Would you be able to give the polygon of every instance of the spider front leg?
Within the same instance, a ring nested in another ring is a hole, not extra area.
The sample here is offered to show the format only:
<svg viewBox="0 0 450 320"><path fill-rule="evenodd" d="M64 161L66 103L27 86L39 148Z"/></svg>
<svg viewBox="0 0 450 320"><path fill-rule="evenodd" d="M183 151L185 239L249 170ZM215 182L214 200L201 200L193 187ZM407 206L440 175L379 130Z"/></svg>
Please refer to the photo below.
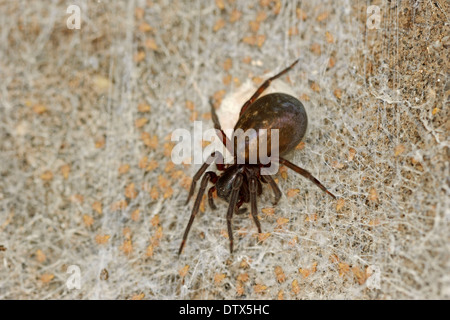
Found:
<svg viewBox="0 0 450 320"><path fill-rule="evenodd" d="M187 200L186 199L185 205L187 205L194 192L196 184L196 183L201 177L211 163L215 160L218 165L218 168L222 163L223 165L223 157L221 153L217 151L214 151L208 158L206 161L196 173L193 178Z"/></svg>
<svg viewBox="0 0 450 320"><path fill-rule="evenodd" d="M264 182L269 183L273 191L275 198L273 202L272 201L273 205L276 205L279 201L282 195L282 193L279 188L278 186L272 177L273 176L267 175L265 176L261 176Z"/></svg>
<svg viewBox="0 0 450 320"><path fill-rule="evenodd" d="M258 183L257 178L253 175L251 175L249 179L250 202L251 206L251 214L256 225L258 230L258 233L262 233L261 228L261 227L257 214L257 199Z"/></svg>
<svg viewBox="0 0 450 320"><path fill-rule="evenodd" d="M198 212L201 202L209 180L213 180L217 178L216 174L213 172L209 171L202 177L200 188L195 201L189 221L183 236L183 239L178 252L178 255L180 255L184 246L191 227L195 217Z"/></svg>
<svg viewBox="0 0 450 320"><path fill-rule="evenodd" d="M228 233L230 241L230 253L234 252L233 251L233 242L232 225L231 223L233 214L238 201L239 192L242 184L243 182L243 178L242 174L237 174L232 184L232 188L230 201L227 213L227 223Z"/></svg>

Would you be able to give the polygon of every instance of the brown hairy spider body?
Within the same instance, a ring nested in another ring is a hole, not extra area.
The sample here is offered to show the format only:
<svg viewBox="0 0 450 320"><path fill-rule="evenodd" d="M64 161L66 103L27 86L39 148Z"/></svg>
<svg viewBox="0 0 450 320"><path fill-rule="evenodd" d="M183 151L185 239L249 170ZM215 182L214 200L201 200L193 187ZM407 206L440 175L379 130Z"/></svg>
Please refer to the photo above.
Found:
<svg viewBox="0 0 450 320"><path fill-rule="evenodd" d="M217 134L227 148L234 156L234 164L224 165L222 153L215 151L194 175L186 205L194 193L196 184L201 178L200 187L192 211L189 222L184 233L182 242L179 249L178 254L182 252L193 221L199 209L202 198L210 181L214 184L208 191L208 201L211 208L216 209L213 199L213 193L217 190L217 195L229 203L227 214L227 226L230 243L230 252L233 252L232 218L234 213L242 212L241 206L245 203L250 203L250 212L260 234L262 232L257 213L257 198L262 192L262 183L270 185L275 197L274 204L278 202L282 194L271 175L261 175L261 169L271 164L260 163L250 164L249 159L250 152L259 152L258 134L249 137L239 143L232 144L223 131L221 127L213 106L212 107L212 117ZM242 107L239 118L234 128L235 132L239 129L246 130L253 129L258 133L260 128L270 130L277 129L279 133L278 156L271 157L270 162L274 161L285 166L307 178L328 194L335 199L336 197L331 193L314 177L307 171L281 157L293 150L304 136L307 126L307 115L302 103L294 97L283 93L274 93L258 98L271 82L289 71L298 61L297 59L292 65L265 81ZM218 170L223 172L218 176L214 171L205 172L208 167L214 160ZM268 134L267 142L270 146L271 141L270 134ZM244 164L236 159L240 157L245 160ZM266 150L272 150L268 146ZM234 136L232 141L236 141Z"/></svg>

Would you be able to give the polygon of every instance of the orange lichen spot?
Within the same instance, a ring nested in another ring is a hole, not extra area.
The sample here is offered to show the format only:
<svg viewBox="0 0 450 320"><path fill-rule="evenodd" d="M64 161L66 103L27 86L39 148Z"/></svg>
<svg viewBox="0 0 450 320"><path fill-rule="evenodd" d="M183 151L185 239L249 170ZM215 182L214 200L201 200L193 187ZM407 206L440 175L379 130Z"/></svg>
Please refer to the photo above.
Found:
<svg viewBox="0 0 450 320"><path fill-rule="evenodd" d="M151 160L148 164L146 168L145 167L145 171L152 171L158 167L159 165L157 161L155 160Z"/></svg>
<svg viewBox="0 0 450 320"><path fill-rule="evenodd" d="M302 274L303 278L307 278L310 275L315 273L317 269L317 262L314 262L310 268L299 268L299 273Z"/></svg>
<svg viewBox="0 0 450 320"><path fill-rule="evenodd" d="M310 99L309 95L308 95L304 93L300 96L300 100L305 101L310 101Z"/></svg>
<svg viewBox="0 0 450 320"><path fill-rule="evenodd" d="M364 284L367 279L367 277L366 272L362 271L358 266L355 266L351 268L352 273L353 273L356 278L356 279L360 285Z"/></svg>
<svg viewBox="0 0 450 320"><path fill-rule="evenodd" d="M257 21L250 21L249 24L250 30L255 33L258 32L260 25L261 24Z"/></svg>
<svg viewBox="0 0 450 320"><path fill-rule="evenodd" d="M66 164L62 166L61 166L60 170L62 175L63 175L64 179L66 179L67 180L69 176L71 169L70 165Z"/></svg>
<svg viewBox="0 0 450 320"><path fill-rule="evenodd" d="M258 240L259 242L263 242L270 237L271 233L258 233Z"/></svg>
<svg viewBox="0 0 450 320"><path fill-rule="evenodd" d="M119 166L118 170L119 174L124 174L128 173L129 169L130 169L130 165L128 164L123 164Z"/></svg>
<svg viewBox="0 0 450 320"><path fill-rule="evenodd" d="M163 145L163 152L164 156L168 157L171 156L172 150L174 146L174 144L170 142L168 142Z"/></svg>
<svg viewBox="0 0 450 320"><path fill-rule="evenodd" d="M154 186L153 186L150 191L149 194L152 199L155 200L159 197L159 193L156 187Z"/></svg>
<svg viewBox="0 0 450 320"><path fill-rule="evenodd" d="M401 145L396 146L394 150L394 154L396 158L398 156L405 152L406 148L403 144L399 144Z"/></svg>
<svg viewBox="0 0 450 320"><path fill-rule="evenodd" d="M142 118L144 117L136 119L135 123L135 127L137 128L141 128L147 124L149 120L146 118Z"/></svg>
<svg viewBox="0 0 450 320"><path fill-rule="evenodd" d="M195 105L194 104L191 100L186 100L185 105L185 106L188 110L193 111L195 109Z"/></svg>
<svg viewBox="0 0 450 320"><path fill-rule="evenodd" d="M298 242L298 236L294 236L289 242L288 244L291 246L295 246Z"/></svg>
<svg viewBox="0 0 450 320"><path fill-rule="evenodd" d="M305 221L310 222L318 221L317 220L317 215L315 212L314 214L310 214L306 216Z"/></svg>
<svg viewBox="0 0 450 320"><path fill-rule="evenodd" d="M324 12L322 13L318 16L316 20L319 22L321 22L328 18L329 14L329 12Z"/></svg>
<svg viewBox="0 0 450 320"><path fill-rule="evenodd" d="M311 52L312 52L317 55L320 55L321 53L321 48L319 44L317 43L313 43L310 48Z"/></svg>
<svg viewBox="0 0 450 320"><path fill-rule="evenodd" d="M138 167L141 169L145 169L147 167L148 163L148 158L149 157L145 156L143 157L139 160Z"/></svg>
<svg viewBox="0 0 450 320"><path fill-rule="evenodd" d="M146 55L145 51L139 50L134 56L134 62L138 63L141 62L145 59Z"/></svg>
<svg viewBox="0 0 450 320"><path fill-rule="evenodd" d="M224 62L223 64L223 68L225 71L229 71L232 67L232 60L231 58L227 58Z"/></svg>
<svg viewBox="0 0 450 320"><path fill-rule="evenodd" d="M289 220L290 219L281 217L277 219L276 222L279 226L283 225L289 222Z"/></svg>
<svg viewBox="0 0 450 320"><path fill-rule="evenodd" d="M149 32L153 30L153 29L148 23L144 22L142 22L139 26L139 31L144 32Z"/></svg>
<svg viewBox="0 0 450 320"><path fill-rule="evenodd" d="M141 7L136 7L135 10L135 16L137 20L142 20L144 16L145 12L145 10Z"/></svg>
<svg viewBox="0 0 450 320"><path fill-rule="evenodd" d="M243 274L239 274L237 278L237 280L238 280L244 283L248 281L249 280L249 276L248 273L241 273Z"/></svg>
<svg viewBox="0 0 450 320"><path fill-rule="evenodd" d="M53 179L53 175L52 171L48 170L44 172L43 172L40 177L44 182L47 182L52 180Z"/></svg>
<svg viewBox="0 0 450 320"><path fill-rule="evenodd" d="M337 255L333 254L329 256L331 257L329 258L331 263L338 263L339 261L339 259Z"/></svg>
<svg viewBox="0 0 450 320"><path fill-rule="evenodd" d="M335 160L336 161L332 161L332 164L331 162L332 167L336 169L340 169L344 168L345 165L344 164L339 162Z"/></svg>
<svg viewBox="0 0 450 320"><path fill-rule="evenodd" d="M298 30L297 26L293 26L289 28L288 33L289 36L294 36L299 34L299 30Z"/></svg>
<svg viewBox="0 0 450 320"><path fill-rule="evenodd" d="M194 113L193 111L190 117L190 121L196 121L198 116L198 111L194 111Z"/></svg>
<svg viewBox="0 0 450 320"><path fill-rule="evenodd" d="M218 285L225 279L226 275L222 273L216 273L214 277L214 281L216 285Z"/></svg>
<svg viewBox="0 0 450 320"><path fill-rule="evenodd" d="M181 277L185 277L187 274L190 267L189 265L185 265L182 269L179 270L179 274Z"/></svg>
<svg viewBox="0 0 450 320"><path fill-rule="evenodd" d="M158 214L156 214L150 221L151 225L154 227L158 226L160 222L160 218Z"/></svg>
<svg viewBox="0 0 450 320"><path fill-rule="evenodd" d="M256 38L256 44L258 47L262 47L262 46L264 43L266 39L266 36L264 35L257 35Z"/></svg>
<svg viewBox="0 0 450 320"><path fill-rule="evenodd" d="M150 112L151 108L151 106L147 104L142 103L137 105L139 106L137 107L139 112L144 113Z"/></svg>
<svg viewBox="0 0 450 320"><path fill-rule="evenodd" d="M300 191L299 189L289 189L287 192L287 197L291 198L297 195Z"/></svg>
<svg viewBox="0 0 450 320"><path fill-rule="evenodd" d="M249 261L247 259L243 258L240 264L240 268L246 269L250 267Z"/></svg>
<svg viewBox="0 0 450 320"><path fill-rule="evenodd" d="M138 221L140 216L140 209L135 209L131 214L130 218L134 221Z"/></svg>
<svg viewBox="0 0 450 320"><path fill-rule="evenodd" d="M277 295L277 300L284 300L284 294L283 290L280 290Z"/></svg>
<svg viewBox="0 0 450 320"><path fill-rule="evenodd" d="M349 272L350 268L350 266L348 264L344 263L338 263L339 272L339 276L341 277L345 275L345 274Z"/></svg>
<svg viewBox="0 0 450 320"><path fill-rule="evenodd" d="M151 136L150 133L146 132L142 132L141 137L142 140L145 145L153 149L156 149L158 146L158 137L155 135Z"/></svg>
<svg viewBox="0 0 450 320"><path fill-rule="evenodd" d="M217 20L213 28L213 31L216 32L223 28L225 26L226 22L223 18L221 18Z"/></svg>
<svg viewBox="0 0 450 320"><path fill-rule="evenodd" d="M330 32L326 31L325 34L326 41L329 43L334 43L334 38L332 34Z"/></svg>
<svg viewBox="0 0 450 320"><path fill-rule="evenodd" d="M98 234L97 236L96 234L95 240L97 244L102 245L107 243L110 238L110 235L108 235Z"/></svg>
<svg viewBox="0 0 450 320"><path fill-rule="evenodd" d="M370 220L368 224L370 225L368 226L378 226L381 222L379 218L375 218L377 219Z"/></svg>
<svg viewBox="0 0 450 320"><path fill-rule="evenodd" d="M225 1L223 0L215 0L215 3L217 7L221 10L225 9Z"/></svg>
<svg viewBox="0 0 450 320"><path fill-rule="evenodd" d="M170 198L173 194L173 189L170 187L168 187L164 192L163 197L165 198L163 199L167 199ZM201 206L200 209L200 211L201 209L203 213L204 211L204 206L203 204L203 211Z"/></svg>
<svg viewBox="0 0 450 320"><path fill-rule="evenodd" d="M32 109L33 109L33 112L39 115L43 114L43 113L47 112L48 109L43 105L41 104L38 104L34 105Z"/></svg>
<svg viewBox="0 0 450 320"><path fill-rule="evenodd" d="M354 158L356 154L356 150L353 148L349 148L348 156L348 160L349 162L353 161Z"/></svg>
<svg viewBox="0 0 450 320"><path fill-rule="evenodd" d="M175 165L172 161L168 161L166 164L164 171L165 172L167 173L173 170L175 166Z"/></svg>
<svg viewBox="0 0 450 320"><path fill-rule="evenodd" d="M125 187L125 196L130 199L135 199L137 197L138 193L138 192L135 187L135 183L133 182L131 183Z"/></svg>
<svg viewBox="0 0 450 320"><path fill-rule="evenodd" d="M344 206L345 204L345 200L341 198L339 199L338 200L336 204L336 211L340 211Z"/></svg>
<svg viewBox="0 0 450 320"><path fill-rule="evenodd" d="M119 249L125 254L128 255L132 253L133 249L133 245L131 240L130 239L126 239L120 247Z"/></svg>
<svg viewBox="0 0 450 320"><path fill-rule="evenodd" d="M104 138L103 137L98 139L95 142L95 148L100 149L104 147L106 142Z"/></svg>
<svg viewBox="0 0 450 320"><path fill-rule="evenodd" d="M38 262L42 263L46 261L46 255L41 251L43 250L38 249L36 252L36 258Z"/></svg>
<svg viewBox="0 0 450 320"><path fill-rule="evenodd" d="M307 15L305 11L299 8L296 8L296 12L297 18L303 20L303 21L307 19Z"/></svg>
<svg viewBox="0 0 450 320"><path fill-rule="evenodd" d="M70 196L69 200L73 203L78 203L80 204L84 202L84 196L80 194L75 194L71 196Z"/></svg>
<svg viewBox="0 0 450 320"><path fill-rule="evenodd" d="M145 296L145 294L144 293L140 293L140 294L133 295L131 298L131 300L143 300Z"/></svg>
<svg viewBox="0 0 450 320"><path fill-rule="evenodd" d="M247 56L243 58L242 61L243 63L248 64L252 61L251 57L249 56Z"/></svg>
<svg viewBox="0 0 450 320"><path fill-rule="evenodd" d="M309 276L310 272L308 269L303 268L299 268L298 272L299 270L299 273L304 277L302 278L307 278Z"/></svg>
<svg viewBox="0 0 450 320"><path fill-rule="evenodd" d="M155 39L153 38L148 38L145 42L145 47L150 50L157 51L159 48L158 44L157 44Z"/></svg>
<svg viewBox="0 0 450 320"><path fill-rule="evenodd" d="M328 68L333 68L335 66L336 62L336 58L333 56L332 55L329 59L328 64Z"/></svg>
<svg viewBox="0 0 450 320"><path fill-rule="evenodd" d="M300 291L300 287L298 283L298 280L296 279L294 279L291 284L292 291L294 294L298 294Z"/></svg>
<svg viewBox="0 0 450 320"><path fill-rule="evenodd" d="M282 266L276 266L274 271L276 276L276 278L279 283L283 283L286 279L285 273L281 267Z"/></svg>
<svg viewBox="0 0 450 320"><path fill-rule="evenodd" d="M168 179L161 175L159 175L158 178L158 184L161 189L163 189L163 190L168 188L170 184L170 181Z"/></svg>
<svg viewBox="0 0 450 320"><path fill-rule="evenodd" d="M378 195L376 189L372 187L369 191L369 194L368 199L373 202L377 201L378 199Z"/></svg>
<svg viewBox="0 0 450 320"><path fill-rule="evenodd" d="M111 206L111 210L113 211L122 210L126 208L127 206L128 205L126 200L121 200L114 202Z"/></svg>
<svg viewBox="0 0 450 320"><path fill-rule="evenodd" d="M96 212L101 215L102 213L102 203L99 201L95 201L92 205L92 209Z"/></svg>
<svg viewBox="0 0 450 320"><path fill-rule="evenodd" d="M253 289L255 293L259 294L263 294L267 290L267 286L261 284L257 284L253 286Z"/></svg>
<svg viewBox="0 0 450 320"><path fill-rule="evenodd" d="M223 98L226 93L226 91L224 90L218 90L220 91L216 91L213 95L213 99L217 102L216 103L220 104L220 102L221 102Z"/></svg>
<svg viewBox="0 0 450 320"><path fill-rule="evenodd" d="M316 92L320 92L321 90L321 89L318 83L313 81L314 82L311 82L310 86L312 90Z"/></svg>
<svg viewBox="0 0 450 320"><path fill-rule="evenodd" d="M284 166L280 166L279 171L280 174L283 179L286 180L288 176L287 172L287 168Z"/></svg>
<svg viewBox="0 0 450 320"><path fill-rule="evenodd" d="M264 11L260 11L257 13L256 20L257 22L261 22L265 20L267 17L267 13Z"/></svg>
<svg viewBox="0 0 450 320"><path fill-rule="evenodd" d="M278 15L280 12L282 4L281 5L281 0L274 0L275 3L273 9L273 13L276 15Z"/></svg>
<svg viewBox="0 0 450 320"><path fill-rule="evenodd" d="M83 216L83 221L86 227L91 227L94 222L94 220L92 216L86 214L84 215Z"/></svg>
<svg viewBox="0 0 450 320"><path fill-rule="evenodd" d="M242 13L236 9L235 9L231 12L229 21L232 23L236 22L237 21L241 18Z"/></svg>
<svg viewBox="0 0 450 320"><path fill-rule="evenodd" d="M241 296L244 295L245 291L245 289L243 285L240 281L237 281L236 288L236 294L237 296Z"/></svg>
<svg viewBox="0 0 450 320"><path fill-rule="evenodd" d="M147 246L145 255L147 256L145 257L152 257L154 253L154 249L153 244L152 246L151 244Z"/></svg>
<svg viewBox="0 0 450 320"><path fill-rule="evenodd" d="M43 274L40 279L44 284L46 284L53 280L54 279L54 275L52 274Z"/></svg>
<svg viewBox="0 0 450 320"><path fill-rule="evenodd" d="M436 107L432 110L432 115L436 115L436 113L438 113L440 109Z"/></svg>

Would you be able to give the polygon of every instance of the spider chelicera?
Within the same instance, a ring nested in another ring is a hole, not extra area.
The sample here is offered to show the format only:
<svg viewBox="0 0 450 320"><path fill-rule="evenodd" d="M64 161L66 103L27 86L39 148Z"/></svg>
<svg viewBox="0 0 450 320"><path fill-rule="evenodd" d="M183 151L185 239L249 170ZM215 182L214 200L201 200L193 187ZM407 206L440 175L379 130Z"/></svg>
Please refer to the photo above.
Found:
<svg viewBox="0 0 450 320"><path fill-rule="evenodd" d="M201 179L200 186L188 224L185 230L178 254L182 252L194 219L199 210L200 204L209 182L214 184L207 192L210 209L216 209L213 199L213 194L216 190L219 197L229 202L227 213L227 225L231 254L233 250L232 218L234 213L241 213L246 210L239 208L245 203L250 203L250 212L259 233L261 233L261 226L257 214L257 196L262 194L262 183L269 184L274 194L274 206L283 195L271 175L261 175L261 170L271 164L263 164L259 161L255 164L249 164L249 145L255 145L259 148L258 134L238 145L235 143L233 147L229 139L222 129L214 108L211 103L213 124L217 134L230 153L234 155L234 164L224 164L223 155L217 151L212 153L194 176L186 203L187 204L194 193L197 182ZM269 87L271 82L288 72L298 61L297 59L293 64L265 81L242 107L234 131L241 129L245 131L253 128L257 133L261 129L273 130L278 129L279 138L278 149L278 156L270 158L271 162L275 161L298 173L311 181L334 199L337 198L330 192L313 176L306 170L301 168L282 157L294 149L302 139L306 131L307 125L307 115L304 107L300 101L293 96L283 93L272 93L259 98L265 89ZM219 176L213 171L204 172L212 162L216 163L217 169L222 172ZM245 163L237 161L237 150L245 150Z"/></svg>

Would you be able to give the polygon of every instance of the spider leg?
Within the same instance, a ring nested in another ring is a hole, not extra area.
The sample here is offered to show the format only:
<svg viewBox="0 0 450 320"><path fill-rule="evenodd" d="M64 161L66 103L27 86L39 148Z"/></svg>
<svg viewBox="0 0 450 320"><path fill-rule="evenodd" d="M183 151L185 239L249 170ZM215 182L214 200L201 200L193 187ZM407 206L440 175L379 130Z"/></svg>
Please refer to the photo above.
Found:
<svg viewBox="0 0 450 320"><path fill-rule="evenodd" d="M215 185L214 187L213 185L208 191L208 201L209 205L213 211L214 210L217 209L216 205L214 204L213 195L213 194L216 189Z"/></svg>
<svg viewBox="0 0 450 320"><path fill-rule="evenodd" d="M297 166L289 161L283 158L279 158L279 163L284 165L294 171L300 174L311 181L315 184L321 189L328 194L334 199L336 199L336 196L335 196L324 187L313 175L306 170Z"/></svg>
<svg viewBox="0 0 450 320"><path fill-rule="evenodd" d="M194 192L196 184L196 183L201 177L208 167L213 161L214 159L219 160L219 159L223 159L223 157L220 152L215 151L210 155L206 161L196 173L193 178L187 200L186 199L185 205L187 205Z"/></svg>
<svg viewBox="0 0 450 320"><path fill-rule="evenodd" d="M202 177L200 188L195 201L190 218L190 219L184 233L182 242L179 249L178 254L179 255L181 254L191 227L194 219L196 215L197 214L205 191L209 180L213 178L215 174L212 172L208 172Z"/></svg>
<svg viewBox="0 0 450 320"><path fill-rule="evenodd" d="M274 180L270 175L263 176L267 182L268 182L272 189L275 197L274 201L272 202L274 206L275 205L278 203L282 195L282 193Z"/></svg>
<svg viewBox="0 0 450 320"><path fill-rule="evenodd" d="M298 59L288 67L283 70L279 73L272 77L268 79L260 86L249 100L245 102L245 103L241 109L240 114L240 116L244 113L247 108L260 96L265 89L267 89L272 81L280 77L286 73L298 63L299 59Z"/></svg>
<svg viewBox="0 0 450 320"><path fill-rule="evenodd" d="M261 227L257 214L257 196L258 186L257 179L253 174L249 179L250 200L251 206L251 214L256 225L258 230L258 233L262 233L261 228Z"/></svg>
<svg viewBox="0 0 450 320"><path fill-rule="evenodd" d="M237 174L235 179L234 180L232 185L232 189L230 201L227 213L227 223L228 233L230 241L230 253L234 252L233 251L233 240L232 227L231 222L234 211L238 201L239 191L242 184L243 178L242 174Z"/></svg>
<svg viewBox="0 0 450 320"><path fill-rule="evenodd" d="M219 138L227 149L231 154L234 154L233 146L232 146L231 142L222 129L211 98L210 98L209 102L211 107L211 112L212 118L214 125L215 130L216 128L216 133ZM218 169L221 170L223 169Z"/></svg>

